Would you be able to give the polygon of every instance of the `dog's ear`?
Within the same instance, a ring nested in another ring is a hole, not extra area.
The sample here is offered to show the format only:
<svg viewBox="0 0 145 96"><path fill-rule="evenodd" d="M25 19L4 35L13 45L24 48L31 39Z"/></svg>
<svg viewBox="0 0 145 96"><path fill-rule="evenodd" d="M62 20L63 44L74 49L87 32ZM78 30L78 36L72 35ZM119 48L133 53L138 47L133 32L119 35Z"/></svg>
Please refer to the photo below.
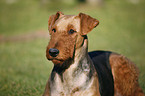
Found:
<svg viewBox="0 0 145 96"><path fill-rule="evenodd" d="M55 15L51 15L48 20L48 29L50 33L52 31L50 31L56 20L62 16L63 15L64 15L62 12L58 11Z"/></svg>
<svg viewBox="0 0 145 96"><path fill-rule="evenodd" d="M81 24L80 22L81 26L80 24L81 29L80 27L81 31L81 35L87 35L88 31L89 32L100 23L99 22L97 19L90 17L90 16L83 13L79 13L80 20Z"/></svg>

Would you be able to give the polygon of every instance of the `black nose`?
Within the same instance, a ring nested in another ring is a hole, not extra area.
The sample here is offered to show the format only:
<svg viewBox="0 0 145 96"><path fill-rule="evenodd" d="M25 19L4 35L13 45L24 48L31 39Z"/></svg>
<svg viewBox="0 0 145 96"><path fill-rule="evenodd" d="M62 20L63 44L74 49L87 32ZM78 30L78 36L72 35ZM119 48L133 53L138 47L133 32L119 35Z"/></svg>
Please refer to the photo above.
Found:
<svg viewBox="0 0 145 96"><path fill-rule="evenodd" d="M49 53L52 57L56 57L59 53L59 50L55 48L51 48L50 50L49 48Z"/></svg>

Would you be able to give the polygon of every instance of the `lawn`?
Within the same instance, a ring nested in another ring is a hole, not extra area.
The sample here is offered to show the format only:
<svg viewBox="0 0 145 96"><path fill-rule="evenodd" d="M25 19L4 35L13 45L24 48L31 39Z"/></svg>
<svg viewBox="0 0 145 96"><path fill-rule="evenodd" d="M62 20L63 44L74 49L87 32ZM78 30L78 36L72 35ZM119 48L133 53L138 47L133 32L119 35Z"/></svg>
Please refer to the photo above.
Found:
<svg viewBox="0 0 145 96"><path fill-rule="evenodd" d="M89 42L89 51L94 50L109 50L117 52L126 56L134 62L140 71L139 82L145 93L145 63L144 65L145 59L145 27L145 2L142 0L137 4L134 4L127 1L111 0L105 1L103 6L97 7L91 7L87 5L73 5L64 7L58 6L55 8L48 4L43 7L38 0L26 0L21 2L19 1L15 3L11 4L7 4L3 1L0 1L0 38L4 37L8 38L14 36L16 37L20 35L27 34L41 30L47 32L47 24L48 18L51 14L55 14L58 10L63 12L65 14L72 14L77 15L80 11L90 15L95 18L97 18L100 22L99 26L94 29L93 31L88 34ZM39 96L43 93L45 86L47 80L48 80L53 64L46 59L45 54L46 47L50 38L37 38L30 40L12 41L8 41L0 42L0 96Z"/></svg>

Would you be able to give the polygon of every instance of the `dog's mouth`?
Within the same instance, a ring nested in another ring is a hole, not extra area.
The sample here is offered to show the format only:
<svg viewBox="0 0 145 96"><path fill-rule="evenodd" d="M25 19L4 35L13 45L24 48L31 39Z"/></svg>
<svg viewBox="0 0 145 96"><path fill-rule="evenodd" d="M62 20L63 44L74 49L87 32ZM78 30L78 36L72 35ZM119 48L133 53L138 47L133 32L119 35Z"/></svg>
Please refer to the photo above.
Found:
<svg viewBox="0 0 145 96"><path fill-rule="evenodd" d="M54 60L59 61L63 61L65 60L54 58L47 58L48 60L53 61Z"/></svg>
<svg viewBox="0 0 145 96"><path fill-rule="evenodd" d="M59 59L55 57L51 58L46 58L51 61L55 64L61 64L65 61L63 59Z"/></svg>

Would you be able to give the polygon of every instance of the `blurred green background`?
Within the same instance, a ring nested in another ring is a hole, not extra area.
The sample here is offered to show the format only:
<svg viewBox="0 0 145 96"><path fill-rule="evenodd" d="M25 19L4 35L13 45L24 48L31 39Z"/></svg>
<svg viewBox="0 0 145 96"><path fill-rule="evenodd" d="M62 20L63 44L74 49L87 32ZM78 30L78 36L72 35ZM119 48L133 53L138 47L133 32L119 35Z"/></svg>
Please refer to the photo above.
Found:
<svg viewBox="0 0 145 96"><path fill-rule="evenodd" d="M45 54L46 47L48 43L49 39L48 31L47 26L49 16L56 13L57 11L61 11L65 14L72 15L76 15L80 12L86 13L93 17L98 19L100 22L99 26L94 29L93 31L88 34L89 42L89 51L94 50L109 50L117 52L126 56L130 59L136 64L140 71L139 82L145 93L145 90L145 37L145 0L60 0L0 0L0 96L40 96L43 92L50 73L53 66L53 64L46 59Z"/></svg>

